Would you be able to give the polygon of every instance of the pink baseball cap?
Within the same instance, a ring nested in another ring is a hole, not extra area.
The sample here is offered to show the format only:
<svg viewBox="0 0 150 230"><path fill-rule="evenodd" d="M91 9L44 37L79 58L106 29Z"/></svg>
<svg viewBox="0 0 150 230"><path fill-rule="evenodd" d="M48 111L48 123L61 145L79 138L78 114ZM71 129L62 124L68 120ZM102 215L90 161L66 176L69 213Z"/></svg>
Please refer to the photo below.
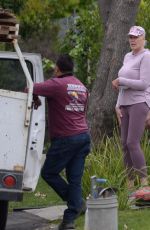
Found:
<svg viewBox="0 0 150 230"><path fill-rule="evenodd" d="M128 34L128 35L132 35L137 37L143 35L145 36L145 29L140 26L132 26L130 29L129 33Z"/></svg>

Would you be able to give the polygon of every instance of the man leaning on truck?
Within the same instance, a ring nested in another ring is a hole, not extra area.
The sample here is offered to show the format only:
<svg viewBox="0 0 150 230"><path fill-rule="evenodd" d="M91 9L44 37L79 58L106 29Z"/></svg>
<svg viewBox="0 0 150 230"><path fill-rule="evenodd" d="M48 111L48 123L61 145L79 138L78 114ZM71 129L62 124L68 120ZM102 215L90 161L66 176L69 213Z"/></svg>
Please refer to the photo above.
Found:
<svg viewBox="0 0 150 230"><path fill-rule="evenodd" d="M57 60L54 72L54 77L41 83L35 83L33 90L34 95L46 97L48 105L48 114L49 134L51 143L48 151L46 155L46 159L41 172L43 178L67 204L67 208L64 212L63 219L59 226L59 230L75 229L74 221L80 214L85 204L82 198L81 183L84 167L85 159L90 151L90 138L86 118L86 112L88 97L88 91L84 85L73 75L73 70L74 66L72 58L67 53L59 56L58 60ZM59 174L65 169L66 180Z"/></svg>

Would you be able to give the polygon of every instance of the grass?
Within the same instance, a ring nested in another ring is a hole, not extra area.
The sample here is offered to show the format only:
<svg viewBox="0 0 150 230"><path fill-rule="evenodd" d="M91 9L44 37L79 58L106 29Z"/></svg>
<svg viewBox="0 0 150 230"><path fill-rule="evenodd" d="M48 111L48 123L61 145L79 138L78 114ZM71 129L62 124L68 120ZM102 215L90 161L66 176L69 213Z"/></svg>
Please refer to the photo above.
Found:
<svg viewBox="0 0 150 230"><path fill-rule="evenodd" d="M63 203L62 201L56 193L52 191L52 189L40 178L36 189L34 193L32 192L26 192L24 193L24 197L22 202L10 202L10 204L9 206L11 211L14 208L22 208L39 207L44 207L61 204Z"/></svg>
<svg viewBox="0 0 150 230"><path fill-rule="evenodd" d="M128 208L127 202L128 198L127 183L127 172L125 168L124 170L123 160L123 156L121 148L120 138L119 137L118 130L115 129L112 137L107 137L101 141L101 142L97 148L93 148L93 150L89 156L88 157L86 161L83 179L83 193L86 198L90 192L90 190L91 176L95 175L99 178L103 178L107 179L107 183L103 185L106 187L114 187L118 189L117 196L118 194L119 205L119 209L122 210ZM150 147L149 134L146 130L144 137L142 141L142 148L145 154L145 158L147 163L148 174L150 174L150 156L149 151ZM137 177L136 183L135 187L137 188L140 186L139 182L139 178ZM101 185L97 185L99 186L103 186L102 183Z"/></svg>
<svg viewBox="0 0 150 230"><path fill-rule="evenodd" d="M143 209L138 210L131 210L119 211L119 230L149 230L150 228L150 218L149 220L150 210L148 209Z"/></svg>
<svg viewBox="0 0 150 230"><path fill-rule="evenodd" d="M107 183L103 186L112 186L117 188L118 190L119 214L119 230L146 230L150 229L150 221L149 217L150 211L149 209L137 210L130 210L127 204L128 194L126 182L127 174L125 168L124 170L120 140L118 133L114 129L114 133L113 137L109 138L108 137L102 140L98 148L94 148L92 152L88 157L86 161L83 179L83 194L86 198L90 192L90 177L94 175L101 178L107 178ZM24 200L18 204L14 202L10 203L10 211L14 208L35 207L44 207L48 206L53 205L63 204L62 200L52 191L44 181L40 178L36 191L33 193L28 193L24 195ZM149 146L150 148L149 134L147 131L142 141L142 145L147 163L147 165L150 165L150 161ZM84 230L84 215L77 220L77 230ZM150 174L150 167L148 167L148 174Z"/></svg>
<svg viewBox="0 0 150 230"><path fill-rule="evenodd" d="M25 193L24 196L24 200L21 202L10 202L10 211L14 208L38 207L44 207L48 206L53 205L63 204L62 200L60 199L54 191L50 189L46 183L40 178L39 181L37 188L34 193ZM143 209L138 210L127 210L119 211L119 215L118 220L119 218L119 229L117 230L146 230L150 229L150 219L149 217L150 213L150 209ZM79 217L76 222L77 230L83 230L84 228L84 216Z"/></svg>

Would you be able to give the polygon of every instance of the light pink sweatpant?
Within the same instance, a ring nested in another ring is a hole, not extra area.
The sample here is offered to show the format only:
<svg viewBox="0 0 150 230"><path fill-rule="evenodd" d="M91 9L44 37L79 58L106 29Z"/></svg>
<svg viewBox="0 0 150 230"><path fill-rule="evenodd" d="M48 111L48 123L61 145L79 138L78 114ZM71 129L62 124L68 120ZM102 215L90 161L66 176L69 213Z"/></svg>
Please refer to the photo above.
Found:
<svg viewBox="0 0 150 230"><path fill-rule="evenodd" d="M141 177L146 177L147 175L147 171L145 159L144 155L141 148L140 143L145 127L145 122L147 114L149 110L149 109L148 105L144 102L145 103L140 103L132 105L126 106L121 106L121 109L123 117L121 119L121 138L124 156L124 162L126 168L127 168L129 179L133 179L135 175L135 173L139 175Z"/></svg>

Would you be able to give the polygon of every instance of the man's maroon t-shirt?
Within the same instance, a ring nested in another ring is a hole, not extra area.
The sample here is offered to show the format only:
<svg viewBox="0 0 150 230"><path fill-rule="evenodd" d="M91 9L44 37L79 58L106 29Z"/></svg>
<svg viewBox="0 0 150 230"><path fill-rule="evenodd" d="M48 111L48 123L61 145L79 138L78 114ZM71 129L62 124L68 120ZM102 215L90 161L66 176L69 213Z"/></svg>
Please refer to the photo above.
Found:
<svg viewBox="0 0 150 230"><path fill-rule="evenodd" d="M57 77L53 78L41 83L34 83L33 93L36 95L43 96L47 98L48 106L48 114L49 130L50 138L58 137L62 137L74 135L82 133L88 130L86 119L86 109L88 96L88 92L86 88L76 77L72 76L67 76L63 77Z"/></svg>

